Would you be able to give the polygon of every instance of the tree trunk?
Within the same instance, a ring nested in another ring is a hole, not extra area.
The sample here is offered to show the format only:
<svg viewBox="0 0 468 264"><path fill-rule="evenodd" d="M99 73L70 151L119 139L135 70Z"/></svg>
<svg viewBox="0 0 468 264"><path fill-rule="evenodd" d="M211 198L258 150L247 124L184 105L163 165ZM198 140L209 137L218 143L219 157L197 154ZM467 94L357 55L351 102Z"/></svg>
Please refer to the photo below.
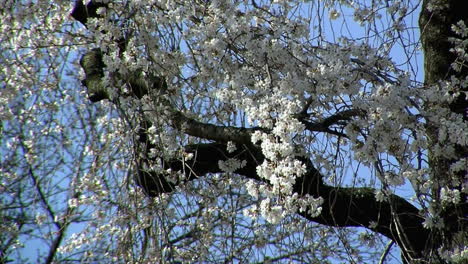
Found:
<svg viewBox="0 0 468 264"><path fill-rule="evenodd" d="M424 84L427 89L441 90L450 88L447 93L455 95L455 99L449 103L449 108L452 113L462 116L463 120L467 123L468 105L466 93L468 87L452 86L443 85L443 81L450 81L453 76L463 81L468 75L468 67L467 62L457 57L453 50L455 46L451 38L462 38L453 32L452 26L462 21L468 26L468 1L462 0L424 0L419 21L424 58L424 69L425 77ZM442 218L444 222L444 228L434 235L435 244L433 249L442 246L449 251L467 244L466 225L467 227L466 216L468 215L467 196L463 189L467 175L467 169L454 173L450 173L450 166L455 162L468 156L468 149L466 145L454 144L455 153L449 157L437 155L429 148L429 162L431 169L431 177L434 183L432 190L433 197L440 201L441 187L459 190L461 194L461 203L440 208ZM427 123L427 130L431 146L443 146L448 143L439 139L440 120L432 120L428 118ZM427 113L436 115L440 102L428 102L424 109ZM454 64L458 65L459 69L454 69Z"/></svg>

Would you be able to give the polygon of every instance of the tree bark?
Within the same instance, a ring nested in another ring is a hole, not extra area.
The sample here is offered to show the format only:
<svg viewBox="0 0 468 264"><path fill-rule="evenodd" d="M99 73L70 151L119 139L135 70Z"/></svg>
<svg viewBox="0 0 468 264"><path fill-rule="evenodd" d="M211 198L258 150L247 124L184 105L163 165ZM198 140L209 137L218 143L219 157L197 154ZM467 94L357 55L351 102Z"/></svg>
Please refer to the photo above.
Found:
<svg viewBox="0 0 468 264"><path fill-rule="evenodd" d="M455 46L452 38L462 38L454 33L452 26L461 21L468 26L468 1L462 0L424 0L419 21L422 45L424 53L424 69L425 77L424 84L427 89L448 89L443 85L443 81L449 81L454 77L463 81L468 75L468 69L467 60L459 59L453 50ZM455 162L468 156L468 146L455 144L455 154L451 157L443 157L435 154L429 148L429 164L432 171L432 179L434 183L432 191L433 197L440 198L440 192L442 187L459 190L461 195L461 203L440 208L442 217L445 226L434 240L439 246L444 245L446 249L450 250L458 246L466 245L468 239L466 233L468 209L467 196L462 187L468 174L467 169L454 173L450 173L450 166ZM468 122L468 114L467 87L451 87L446 92L452 95L456 95L454 100L448 104L450 110L454 113L461 116L464 121ZM448 144L439 140L439 121L434 122L429 118L427 122L427 127L430 143L433 146ZM424 110L428 113L434 112L433 108L437 109L437 103L427 103ZM455 64L459 66L458 70L453 69Z"/></svg>

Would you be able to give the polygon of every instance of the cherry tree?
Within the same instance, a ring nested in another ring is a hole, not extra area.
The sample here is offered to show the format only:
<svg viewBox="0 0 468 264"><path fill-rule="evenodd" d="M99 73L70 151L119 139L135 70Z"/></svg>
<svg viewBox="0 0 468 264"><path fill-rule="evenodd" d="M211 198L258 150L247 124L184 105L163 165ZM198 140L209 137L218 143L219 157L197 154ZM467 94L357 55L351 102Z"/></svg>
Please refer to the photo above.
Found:
<svg viewBox="0 0 468 264"><path fill-rule="evenodd" d="M328 263L339 262L362 263L463 263L467 258L467 170L468 166L467 87L468 4L461 0L349 1L345 0L301 1L264 0L194 1L151 0L87 1L2 1L1 8L0 92L2 125L0 182L1 216L7 220L0 224L0 263L26 261L28 248L40 245L28 259L43 263Z"/></svg>

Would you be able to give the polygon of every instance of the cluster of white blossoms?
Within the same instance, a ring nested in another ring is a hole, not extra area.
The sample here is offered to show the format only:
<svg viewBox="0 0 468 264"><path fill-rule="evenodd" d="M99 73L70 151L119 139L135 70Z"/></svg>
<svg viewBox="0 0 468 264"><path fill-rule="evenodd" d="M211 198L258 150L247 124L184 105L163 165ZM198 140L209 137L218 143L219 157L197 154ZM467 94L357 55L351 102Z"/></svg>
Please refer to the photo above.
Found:
<svg viewBox="0 0 468 264"><path fill-rule="evenodd" d="M247 162L244 160L241 161L237 159L233 158L223 161L223 160L218 161L218 165L221 170L228 173L232 173L244 167L246 167L245 166Z"/></svg>
<svg viewBox="0 0 468 264"><path fill-rule="evenodd" d="M264 217L266 221L272 224L277 224L286 217L297 212L304 212L313 217L319 216L322 210L323 197L315 198L307 195L300 197L296 192L292 195L288 196L282 201L275 201L278 197L266 198L262 199L259 206L254 205L244 210L244 215L254 219L260 216ZM249 194L257 197L259 188L264 190L269 189L266 185L256 186L250 181L248 185Z"/></svg>
<svg viewBox="0 0 468 264"><path fill-rule="evenodd" d="M443 253L443 256L448 260L449 260L454 263L460 264L465 263L468 258L468 246L466 246L460 249L458 249L458 248L452 251L446 252Z"/></svg>
<svg viewBox="0 0 468 264"><path fill-rule="evenodd" d="M443 203L450 204L450 203L455 204L456 204L460 203L461 199L460 195L460 191L456 189L449 189L445 187L442 187L440 192L440 196Z"/></svg>
<svg viewBox="0 0 468 264"><path fill-rule="evenodd" d="M271 184L272 192L275 194L280 194L291 195L292 193L293 186L297 178L298 177L303 175L306 171L305 167L300 161L289 158L274 163L266 161L264 161L261 165L257 167L257 174L261 177L267 180Z"/></svg>

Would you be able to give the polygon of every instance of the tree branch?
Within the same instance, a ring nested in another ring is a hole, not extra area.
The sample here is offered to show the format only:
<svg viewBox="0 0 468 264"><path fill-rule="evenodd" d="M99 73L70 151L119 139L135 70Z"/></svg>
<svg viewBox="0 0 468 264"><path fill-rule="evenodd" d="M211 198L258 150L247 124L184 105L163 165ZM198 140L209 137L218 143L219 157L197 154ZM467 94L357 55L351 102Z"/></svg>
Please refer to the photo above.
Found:
<svg viewBox="0 0 468 264"><path fill-rule="evenodd" d="M319 217L314 217L307 213L300 213L303 217L314 222L330 226L349 227L366 227L387 237L396 242L401 248L409 248L409 254L415 257L421 257L417 254L423 251L429 232L422 226L423 218L418 215L418 209L401 197L391 194L386 201L376 201L375 196L375 190L371 188L350 188L329 186L323 183L321 174L308 160L302 160L307 166L307 173L297 180L293 188L293 192L303 195L307 194L316 197L323 197L322 213ZM256 172L256 167L263 162L264 157L256 146L246 144L232 153L227 153L225 144L215 143L209 144L198 144L185 146L185 151L194 154L194 158L189 162L183 162L179 160L171 160L164 163L166 169L185 173L186 181L190 181L211 173L221 173L217 162L233 158L247 161L246 166L234 172L260 182L269 183L264 179L259 177ZM166 180L166 175L157 174L153 172L141 171L138 183L149 196L156 196L162 193L171 192L180 182L172 183ZM405 240L401 239L399 229L406 235Z"/></svg>
<svg viewBox="0 0 468 264"><path fill-rule="evenodd" d="M241 144L246 144L250 143L251 134L257 130L264 130L258 127L248 128L229 126L220 126L211 124L203 123L188 117L174 107L172 103L164 97L167 87L166 81L161 77L150 77L148 81L143 78L140 73L134 73L127 76L121 76L121 80L126 80L132 94L125 95L141 98L145 95L149 94L153 97L157 98L158 102L167 109L168 116L167 119L171 126L188 135L209 140L225 142L232 141ZM88 90L89 99L93 102L97 102L105 99L109 99L109 93L103 83L102 78L104 77L103 68L105 66L102 60L102 52L98 49L93 49L85 54L80 61L80 63L85 72L86 76L82 83Z"/></svg>
<svg viewBox="0 0 468 264"><path fill-rule="evenodd" d="M306 129L310 131L320 132L324 132L338 136L347 137L346 134L330 129L330 126L335 125L341 121L348 121L352 119L352 117L359 116L365 114L363 110L355 109L341 111L318 122L312 122L305 120L302 118L299 120L304 124Z"/></svg>

